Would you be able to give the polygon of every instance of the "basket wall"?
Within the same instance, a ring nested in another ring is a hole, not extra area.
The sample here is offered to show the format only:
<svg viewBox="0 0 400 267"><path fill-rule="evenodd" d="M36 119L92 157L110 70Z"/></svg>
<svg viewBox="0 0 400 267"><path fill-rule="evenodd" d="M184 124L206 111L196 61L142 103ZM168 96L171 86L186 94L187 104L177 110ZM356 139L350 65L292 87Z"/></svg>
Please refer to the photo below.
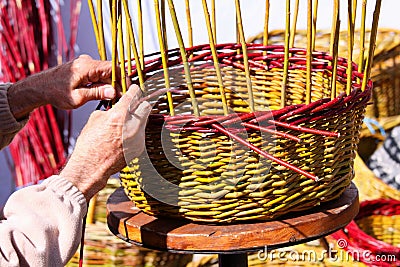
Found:
<svg viewBox="0 0 400 267"><path fill-rule="evenodd" d="M268 52L268 60L258 62L268 66L262 69L256 64L252 67L251 74L252 89L256 111L273 114L273 120L294 124L313 129L339 133L339 137L332 137L292 130L279 126L274 127L280 132L297 136L301 141L297 142L276 136L266 136L255 130L246 129L248 142L281 159L317 176L321 181L315 181L263 157L219 132L212 131L206 124L201 130L192 130L183 126L176 127L171 121L192 112L183 71L179 64L179 58L173 51L169 53L171 65L177 67L172 71L171 85L181 91L173 95L176 113L174 118L169 117L165 98L159 100L155 105L146 130L146 147L150 162L143 158L137 159L121 172L121 180L127 194L139 208L152 215L179 216L193 220L213 222L228 222L255 219L270 219L290 212L308 209L323 202L337 198L349 184L354 175L353 162L366 104L370 97L371 84L363 93L357 84L359 76L353 74L353 92L346 98L343 93L345 82L345 61L340 61L337 85L338 97L330 102L331 89L330 85L331 77L329 56L323 53L315 53L313 62L311 104L305 106L306 90L305 51L301 49L293 50L288 74L286 108L281 109L281 85L283 80L282 47L262 47L249 45L249 57L255 61ZM210 55L209 46L195 48L192 57L191 75L202 117L221 115L222 107L215 70L204 55ZM221 69L224 79L224 89L230 109L237 113L250 113L245 73L239 66L243 64L237 53L238 46L221 45L220 50L227 56L221 59ZM161 176L177 186L177 191L171 192L165 187L158 191L163 195L176 194L178 206L167 205L146 194L142 188L158 188L162 187L154 177L153 166ZM148 63L154 70L147 82L150 92L164 87L164 80L157 72L157 60L153 59ZM182 168L172 165L163 148L162 140L165 136L169 139L174 159ZM167 135L161 136L165 124L170 131Z"/></svg>

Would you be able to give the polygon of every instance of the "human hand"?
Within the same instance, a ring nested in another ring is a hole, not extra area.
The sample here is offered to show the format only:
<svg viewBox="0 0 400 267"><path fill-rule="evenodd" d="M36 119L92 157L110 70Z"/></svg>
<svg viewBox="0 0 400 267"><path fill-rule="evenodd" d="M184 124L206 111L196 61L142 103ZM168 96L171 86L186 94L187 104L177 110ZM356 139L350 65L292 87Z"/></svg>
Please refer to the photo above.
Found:
<svg viewBox="0 0 400 267"><path fill-rule="evenodd" d="M12 85L8 92L8 98L11 110L17 119L22 118L31 112L33 109L46 104L50 104L59 109L72 109L80 107L88 101L93 100L102 100L113 99L119 92L119 86L114 89L111 85L112 62L95 60L87 55L82 55L77 58L69 62L36 74L30 76ZM120 80L119 75L115 79Z"/></svg>
<svg viewBox="0 0 400 267"><path fill-rule="evenodd" d="M140 155L144 148L145 128L147 118L151 110L150 104L146 101L140 103L136 110L129 111L131 107L136 105L140 98L141 92L137 85L132 85L125 95L116 103L114 107L106 111L94 111L91 115L88 121L77 140L75 148L65 168L61 171L60 176L72 182L85 196L88 201L93 196L105 186L108 178L113 174L119 171L132 159ZM125 159L124 154L132 158Z"/></svg>

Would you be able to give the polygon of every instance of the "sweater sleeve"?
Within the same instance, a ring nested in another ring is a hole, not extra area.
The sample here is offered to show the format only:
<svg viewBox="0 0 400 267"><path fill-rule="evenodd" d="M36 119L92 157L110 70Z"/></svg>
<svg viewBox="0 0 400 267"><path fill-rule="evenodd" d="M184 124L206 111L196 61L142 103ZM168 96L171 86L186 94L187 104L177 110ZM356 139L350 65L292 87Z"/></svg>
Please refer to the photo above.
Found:
<svg viewBox="0 0 400 267"><path fill-rule="evenodd" d="M4 220L0 221L0 266L64 266L76 251L79 245L81 235L83 218L87 211L87 205L86 200L81 192L67 180L55 175L45 180L40 184L27 187L13 193L8 200L4 208Z"/></svg>
<svg viewBox="0 0 400 267"><path fill-rule="evenodd" d="M24 127L28 120L28 118L20 121L16 120L11 111L8 101L7 92L11 85L9 82L5 84L0 84L0 142L0 150L6 146L10 143L17 132L23 127Z"/></svg>

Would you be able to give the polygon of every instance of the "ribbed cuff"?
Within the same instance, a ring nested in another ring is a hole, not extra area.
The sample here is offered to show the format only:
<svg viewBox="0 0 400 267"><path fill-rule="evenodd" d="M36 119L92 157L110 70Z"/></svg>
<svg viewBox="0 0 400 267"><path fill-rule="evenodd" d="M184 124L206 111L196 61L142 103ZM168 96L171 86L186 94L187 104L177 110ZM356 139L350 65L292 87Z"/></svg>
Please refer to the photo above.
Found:
<svg viewBox="0 0 400 267"><path fill-rule="evenodd" d="M82 192L79 191L77 187L76 187L69 181L57 175L54 175L44 180L42 183L47 188L54 191L56 195L60 196L61 197L69 199L72 203L78 203L80 207L82 218L87 212L87 202Z"/></svg>
<svg viewBox="0 0 400 267"><path fill-rule="evenodd" d="M7 135L14 134L19 131L22 127L24 127L28 120L28 117L22 120L18 121L15 118L10 109L9 103L8 100L7 92L11 85L11 83L8 83L4 84L0 84L0 122L1 120L0 129L0 135Z"/></svg>

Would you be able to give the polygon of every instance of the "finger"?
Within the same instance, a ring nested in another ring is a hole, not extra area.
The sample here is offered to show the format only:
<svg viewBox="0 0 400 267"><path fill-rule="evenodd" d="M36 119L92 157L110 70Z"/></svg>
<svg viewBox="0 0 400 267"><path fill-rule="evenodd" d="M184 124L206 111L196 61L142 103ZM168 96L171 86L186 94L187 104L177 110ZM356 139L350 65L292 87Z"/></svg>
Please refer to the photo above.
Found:
<svg viewBox="0 0 400 267"><path fill-rule="evenodd" d="M111 85L107 84L99 84L95 83L97 84L92 84L90 87L77 89L75 92L79 94L81 98L84 103L91 100L109 100L114 99L116 95L116 91Z"/></svg>

